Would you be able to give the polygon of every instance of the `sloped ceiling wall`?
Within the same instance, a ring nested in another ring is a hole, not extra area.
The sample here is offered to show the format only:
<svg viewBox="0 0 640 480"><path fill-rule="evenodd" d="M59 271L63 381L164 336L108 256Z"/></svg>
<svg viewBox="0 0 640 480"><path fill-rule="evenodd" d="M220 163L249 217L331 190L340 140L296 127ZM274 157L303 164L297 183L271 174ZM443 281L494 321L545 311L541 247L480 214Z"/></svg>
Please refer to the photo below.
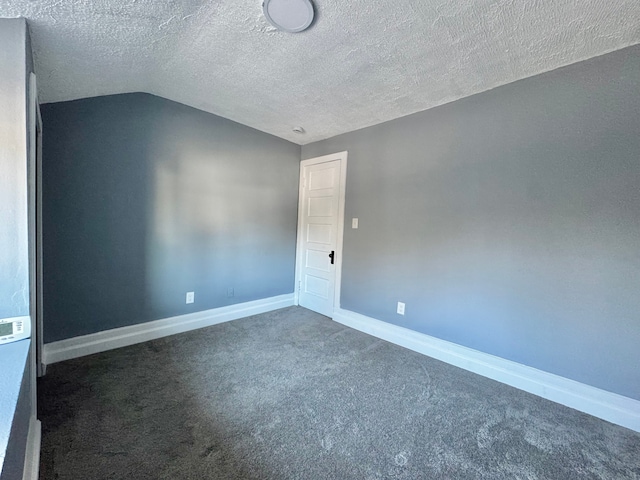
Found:
<svg viewBox="0 0 640 480"><path fill-rule="evenodd" d="M277 31L263 18L260 0L181 1L161 2L150 0L38 0L5 0L0 6L0 17L26 16L31 28L42 102L51 102L124 92L143 91L166 97L253 127L302 145L419 111L507 83L640 42L640 3L636 0L420 0L315 0L317 19L309 30L295 35ZM305 127L307 134L297 135L291 129L298 124Z"/></svg>

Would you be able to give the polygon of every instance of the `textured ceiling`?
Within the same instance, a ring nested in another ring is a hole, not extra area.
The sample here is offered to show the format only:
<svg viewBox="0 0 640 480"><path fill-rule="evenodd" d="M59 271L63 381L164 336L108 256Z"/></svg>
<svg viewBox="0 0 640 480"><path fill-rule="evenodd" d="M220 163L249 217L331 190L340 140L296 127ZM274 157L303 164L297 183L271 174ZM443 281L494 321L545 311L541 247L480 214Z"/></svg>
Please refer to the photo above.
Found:
<svg viewBox="0 0 640 480"><path fill-rule="evenodd" d="M526 77L640 42L640 0L315 0L317 19L309 30L295 35L274 30L262 15L261 0L1 0L0 17L26 17L30 23L41 101L52 102L108 94L139 91L152 93L205 110L303 145L315 141L426 109ZM291 130L299 124L308 132L300 136Z"/></svg>

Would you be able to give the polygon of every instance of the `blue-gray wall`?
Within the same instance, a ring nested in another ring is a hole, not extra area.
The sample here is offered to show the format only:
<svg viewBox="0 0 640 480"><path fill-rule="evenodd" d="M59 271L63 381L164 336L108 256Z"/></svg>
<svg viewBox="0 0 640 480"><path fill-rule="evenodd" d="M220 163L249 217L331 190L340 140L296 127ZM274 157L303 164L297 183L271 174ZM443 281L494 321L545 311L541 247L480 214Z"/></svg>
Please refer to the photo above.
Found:
<svg viewBox="0 0 640 480"><path fill-rule="evenodd" d="M4 371L0 375L0 434L0 480L22 480L23 475L30 421L32 413L31 404L32 389L31 385L32 361L30 351L30 340L26 339L1 346L0 357ZM6 433L8 433L8 441L4 442Z"/></svg>
<svg viewBox="0 0 640 480"><path fill-rule="evenodd" d="M45 343L109 329L293 292L300 146L216 116L148 94L125 94L43 105L43 198ZM195 304L185 305L185 292L195 291Z"/></svg>
<svg viewBox="0 0 640 480"><path fill-rule="evenodd" d="M640 400L640 73L640 47L636 46L496 89L420 113L302 147L304 159L345 150L349 151L341 307ZM406 316L396 315L396 301L406 302ZM359 230L350 229L351 217L359 217Z"/></svg>

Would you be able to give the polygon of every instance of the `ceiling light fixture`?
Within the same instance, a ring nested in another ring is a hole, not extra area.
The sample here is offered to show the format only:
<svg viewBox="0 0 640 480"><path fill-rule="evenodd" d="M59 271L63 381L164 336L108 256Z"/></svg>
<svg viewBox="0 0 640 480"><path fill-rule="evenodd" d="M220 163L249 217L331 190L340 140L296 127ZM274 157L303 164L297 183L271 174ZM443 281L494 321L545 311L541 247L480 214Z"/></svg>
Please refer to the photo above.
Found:
<svg viewBox="0 0 640 480"><path fill-rule="evenodd" d="M273 26L280 30L291 33L301 32L310 26L314 17L314 11L313 6L310 0L263 0L263 11L266 18Z"/></svg>

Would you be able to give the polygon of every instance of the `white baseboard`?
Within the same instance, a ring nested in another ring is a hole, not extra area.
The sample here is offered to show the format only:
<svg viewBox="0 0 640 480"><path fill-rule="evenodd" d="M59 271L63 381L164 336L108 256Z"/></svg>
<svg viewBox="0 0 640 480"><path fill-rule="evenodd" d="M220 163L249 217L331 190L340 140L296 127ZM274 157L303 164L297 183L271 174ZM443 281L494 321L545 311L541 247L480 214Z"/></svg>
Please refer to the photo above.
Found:
<svg viewBox="0 0 640 480"><path fill-rule="evenodd" d="M640 432L640 401L616 394L569 379L446 341L343 309L335 309L333 320L360 331L467 370L575 409L636 431Z"/></svg>
<svg viewBox="0 0 640 480"><path fill-rule="evenodd" d="M41 422L34 416L32 416L30 422L27 440L27 446L25 454L25 458L23 472L23 480L38 480L39 474L41 440Z"/></svg>
<svg viewBox="0 0 640 480"><path fill-rule="evenodd" d="M210 326L221 323L294 305L294 293L284 295L192 313L130 326L122 327L45 344L43 351L43 363L46 365L147 341Z"/></svg>

